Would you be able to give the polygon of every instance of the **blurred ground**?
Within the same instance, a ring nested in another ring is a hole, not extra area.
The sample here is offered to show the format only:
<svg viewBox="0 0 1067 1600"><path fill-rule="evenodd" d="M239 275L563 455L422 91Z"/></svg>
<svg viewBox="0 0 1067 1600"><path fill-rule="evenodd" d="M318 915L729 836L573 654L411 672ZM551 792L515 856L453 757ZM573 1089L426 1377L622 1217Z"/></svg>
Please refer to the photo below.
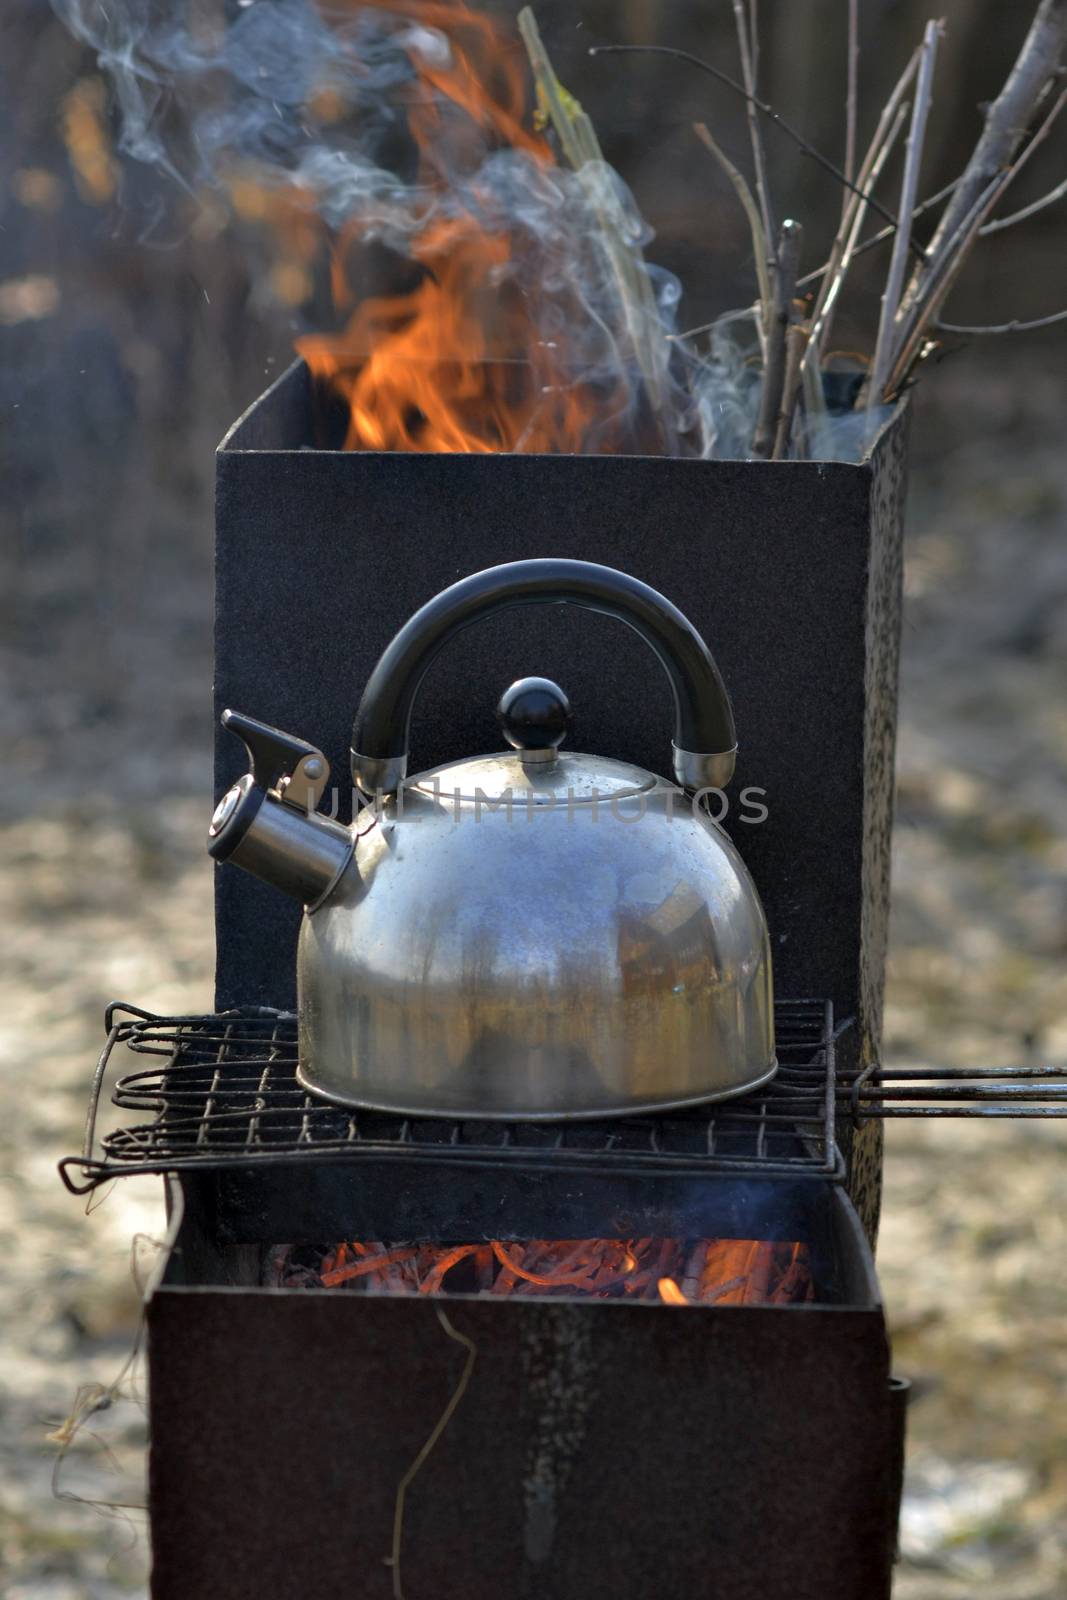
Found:
<svg viewBox="0 0 1067 1600"><path fill-rule="evenodd" d="M7 1025L0 1093L0 1283L7 1312L2 1377L0 1570L20 1575L4 1593L14 1600L77 1600L139 1592L146 1557L138 1527L50 1497L48 1428L63 1417L81 1383L109 1380L127 1355L137 1308L130 1273L130 1235L162 1227L156 1183L127 1180L88 1218L56 1181L56 1155L76 1149L103 1003L119 994L167 1011L206 1007L211 987L210 870L201 846L208 777L207 567L201 560L158 628L146 613L136 631L137 684L121 689L122 717L103 742L86 715L85 665L56 639L35 700L29 674L7 740L15 765L0 868L6 950L0 996ZM920 398L910 521L893 956L888 1018L889 1056L971 1064L1067 1056L1067 707L1067 541L1063 540L1067 471L1056 429L1063 399L1058 382L1012 360L943 367ZM891 1126L880 1269L895 1336L896 1367L915 1382L900 1600L1059 1600L1067 1589L1067 1319L1067 1131L1062 1124ZM88 1438L73 1452L68 1483L76 1493L128 1499L139 1490L143 1418L129 1405L98 1419L112 1455ZM188 730L171 793L152 789L143 753L171 726ZM64 777L40 780L45 747L61 737ZM102 748L110 768L89 783Z"/></svg>
<svg viewBox="0 0 1067 1600"><path fill-rule="evenodd" d="M947 364L919 403L909 540L887 1055L972 1065L1039 1059L1067 1061L1067 470L1059 438L1064 401L1061 372L1000 349L954 373ZM901 1123L890 1128L879 1267L893 1328L896 1367L916 1382L909 1426L909 1479L897 1600L1053 1600L1067 1592L1067 1282L1067 1123Z"/></svg>

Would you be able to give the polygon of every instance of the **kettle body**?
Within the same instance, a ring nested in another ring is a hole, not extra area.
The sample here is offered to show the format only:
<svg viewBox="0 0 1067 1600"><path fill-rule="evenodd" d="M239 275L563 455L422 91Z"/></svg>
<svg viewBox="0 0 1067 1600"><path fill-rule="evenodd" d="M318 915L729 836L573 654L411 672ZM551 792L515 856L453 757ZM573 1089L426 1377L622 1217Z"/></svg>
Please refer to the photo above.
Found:
<svg viewBox="0 0 1067 1600"><path fill-rule="evenodd" d="M708 814L700 793L733 770L733 731L728 702L715 670L676 692L682 740L700 739L701 749L675 739L675 783L626 763L559 750L570 716L564 693L544 679L519 680L498 708L509 750L406 778L406 723L418 681L456 616L456 592L474 583L507 602L525 578L551 576L558 592L583 578L613 602L596 606L621 615L631 594L668 615L667 646L691 627L661 596L621 574L579 562L522 562L465 580L424 608L390 646L370 682L354 730L353 768L367 799L349 830L314 812L326 762L314 748L232 713L225 719L248 743L254 771L217 808L212 851L299 895L307 904L297 947L301 1081L308 1090L340 1103L414 1116L542 1121L662 1110L737 1095L766 1082L775 1072L771 962L767 928L758 894L734 844ZM718 721L685 722L686 697ZM698 638L697 668L710 658Z"/></svg>

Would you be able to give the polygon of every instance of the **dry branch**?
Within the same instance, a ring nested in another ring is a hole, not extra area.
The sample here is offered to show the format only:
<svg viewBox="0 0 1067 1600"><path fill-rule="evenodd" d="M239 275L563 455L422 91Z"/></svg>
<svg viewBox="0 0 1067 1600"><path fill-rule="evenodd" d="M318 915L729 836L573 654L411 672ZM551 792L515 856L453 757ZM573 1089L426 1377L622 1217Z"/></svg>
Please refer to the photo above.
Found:
<svg viewBox="0 0 1067 1600"><path fill-rule="evenodd" d="M908 262L908 235L918 196L918 183L927 120L932 99L934 70L941 24L932 21L927 24L921 48L915 97L908 137L899 211L900 221L895 238L885 290L882 297L880 321L868 388L868 407L880 404L894 358L896 321Z"/></svg>
<svg viewBox="0 0 1067 1600"><path fill-rule="evenodd" d="M949 196L959 184L958 177L915 206L912 221L926 213ZM856 246L853 256L857 257L866 253L878 245L895 236L897 230L895 225L887 225ZM798 281L798 287L823 278L831 268L830 259L822 266L811 271Z"/></svg>
<svg viewBox="0 0 1067 1600"><path fill-rule="evenodd" d="M799 402L803 412L807 428L810 431L818 421L828 415L828 407L823 387L822 372L816 363L807 361L807 351L810 345L805 350L802 357L800 377L801 383ZM806 458L810 456L810 439L806 437L802 438L803 449L797 448L796 453L802 455Z"/></svg>
<svg viewBox="0 0 1067 1600"><path fill-rule="evenodd" d="M1067 309L1043 317L1029 320L1014 320L1000 325L961 325L938 320L934 325L937 330L957 335L974 336L1000 335L1037 330L1067 321Z"/></svg>
<svg viewBox="0 0 1067 1600"><path fill-rule="evenodd" d="M1004 193L1046 138L1067 101L1067 90L1062 90L1030 141L1011 166L997 174L979 195L970 212L962 221L956 235L947 241L932 269L920 299L909 308L899 334L896 361L886 387L886 399L895 398L908 376L924 344L926 330L938 315L958 277L981 227Z"/></svg>
<svg viewBox="0 0 1067 1600"><path fill-rule="evenodd" d="M713 137L704 123L694 123L694 132L718 162L732 184L745 211L751 231L764 335L771 313L772 295L769 258L769 241L764 231L762 216L745 178L729 159Z"/></svg>
<svg viewBox="0 0 1067 1600"><path fill-rule="evenodd" d="M1035 113L1058 70L1067 39L1067 0L1041 0L1025 41L1000 94L987 110L983 132L942 216L926 254L913 276L904 299L905 311L922 298L929 281L938 271L944 254L991 185L1014 160Z"/></svg>
<svg viewBox="0 0 1067 1600"><path fill-rule="evenodd" d="M848 0L848 41L847 64L846 117L844 172L850 183L855 179L855 172L858 90L859 40L858 35L858 0ZM847 193L843 203L842 221L847 203Z"/></svg>
<svg viewBox="0 0 1067 1600"><path fill-rule="evenodd" d="M769 249L773 250L775 231L774 214L771 206L762 133L754 101L757 88L758 38L754 0L751 16L751 32L746 19L744 0L733 0L733 5L746 102L746 112L750 136L756 185L764 236ZM764 300L766 318L769 303Z"/></svg>
<svg viewBox="0 0 1067 1600"><path fill-rule="evenodd" d="M807 347L809 336L808 328L800 324L793 324L786 332L786 357L782 396L777 415L772 460L781 460L787 457L794 416L800 392L800 377L804 353Z"/></svg>
<svg viewBox="0 0 1067 1600"><path fill-rule="evenodd" d="M1008 228L1035 215L1067 195L1067 180L1064 180L1044 196L1015 212L1005 217L989 221L979 230L980 236L988 236Z"/></svg>
<svg viewBox="0 0 1067 1600"><path fill-rule="evenodd" d="M721 69L689 51L665 45L611 45L591 46L589 56L616 54L652 54L680 60L709 75L749 102L764 116L770 120L808 156L852 193L863 193L858 185L848 180L842 170L813 145L769 104L757 96L749 94L742 84ZM868 204L896 228L898 219L879 202L868 195ZM911 248L920 256L924 255L923 247L912 239Z"/></svg>
<svg viewBox="0 0 1067 1600"><path fill-rule="evenodd" d="M809 349L813 352L811 359L805 358L805 365L810 367L820 362L830 333L837 301L851 262L859 252L858 240L866 215L866 202L858 201L850 219L850 228L834 272L826 275L814 308ZM898 138L909 109L908 102L897 107L896 116L872 162L867 177L866 187L873 188L878 181ZM836 240L833 254L837 254L838 244Z"/></svg>
<svg viewBox="0 0 1067 1600"><path fill-rule="evenodd" d="M814 277L823 277L810 320L820 326L820 343L811 345L804 365L809 369L821 356L821 344L829 330L823 323L823 315L832 288L835 299L840 287L839 278L845 251L858 235L857 221L861 227L866 210L868 196L874 188L888 154L885 142L894 140L899 129L897 120L906 93L918 69L919 53L916 49L882 110L877 127L860 169L856 192L846 194L846 202L826 267L797 281L799 287Z"/></svg>
<svg viewBox="0 0 1067 1600"><path fill-rule="evenodd" d="M942 24L933 21L886 104L863 162L857 165L859 0L846 0L848 29L844 169L839 168L758 95L758 0L732 0L742 82L692 52L666 45L607 45L594 47L589 54L656 54L690 64L744 99L755 173L751 187L702 122L694 130L729 179L745 211L752 236L760 294L763 376L752 453L781 460L789 451L798 404L816 410L823 404L820 373L837 305L853 259L887 239L893 240L866 393L868 408L894 400L930 344L930 330L978 335L1039 329L1067 320L1067 313L979 328L940 322L940 314L976 239L1015 225L1067 195L1067 180L1010 216L989 220L1005 191L1045 136L1067 97L1063 92L1027 141L1027 131L1055 85L1067 36L1067 0L1041 0L1017 59L999 95L986 112L982 134L964 171L954 182L920 202L918 188ZM826 265L801 280L796 277L801 235L798 225L786 222L775 245L760 119L772 121L803 152L836 178L845 191L836 235ZM906 99L912 102L897 217L874 194L908 118ZM928 250L915 241L914 219L946 201ZM798 285L819 281L809 321L799 327L793 302ZM877 212L889 225L860 242L868 213ZM566 96L562 120L572 119L571 104ZM550 99L541 101L556 122Z"/></svg>
<svg viewBox="0 0 1067 1600"><path fill-rule="evenodd" d="M786 338L792 315L792 305L798 271L803 230L799 223L787 219L782 225L777 252L777 263L773 273L774 287L773 309L769 327L759 410L752 446L754 454L765 458L772 455L782 401L786 362Z"/></svg>

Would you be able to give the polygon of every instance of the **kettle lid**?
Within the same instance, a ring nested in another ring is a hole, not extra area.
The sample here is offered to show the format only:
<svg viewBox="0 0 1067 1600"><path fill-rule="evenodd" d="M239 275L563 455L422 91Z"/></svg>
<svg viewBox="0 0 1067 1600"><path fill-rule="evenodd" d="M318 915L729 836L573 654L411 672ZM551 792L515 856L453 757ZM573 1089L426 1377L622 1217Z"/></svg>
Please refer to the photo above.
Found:
<svg viewBox="0 0 1067 1600"><path fill-rule="evenodd" d="M419 792L451 802L503 802L510 795L515 803L549 806L558 802L576 803L615 799L648 791L658 783L657 778L638 766L609 758L558 751L572 719L568 697L553 681L544 678L528 677L516 681L503 694L497 708L498 720L511 750L497 754L459 760L420 775L412 784Z"/></svg>
<svg viewBox="0 0 1067 1600"><path fill-rule="evenodd" d="M426 772L411 781L411 787L446 804L506 801L509 793L515 805L550 805L618 799L652 790L660 780L642 768L614 759L569 752L544 762L525 761L517 751L460 760Z"/></svg>

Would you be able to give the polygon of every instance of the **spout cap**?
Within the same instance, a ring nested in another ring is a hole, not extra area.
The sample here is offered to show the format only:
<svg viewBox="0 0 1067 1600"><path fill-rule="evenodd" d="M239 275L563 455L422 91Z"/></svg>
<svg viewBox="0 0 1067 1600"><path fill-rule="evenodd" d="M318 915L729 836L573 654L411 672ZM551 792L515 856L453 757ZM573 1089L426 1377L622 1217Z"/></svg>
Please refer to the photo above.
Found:
<svg viewBox="0 0 1067 1600"><path fill-rule="evenodd" d="M248 833L264 801L264 791L256 785L253 775L248 773L232 786L218 803L212 816L208 832L208 852L216 860L222 862L228 860Z"/></svg>
<svg viewBox="0 0 1067 1600"><path fill-rule="evenodd" d="M306 904L311 909L329 893L350 861L354 847L354 836L348 828L324 816L306 813L262 791L249 773L230 789L217 806L209 828L208 852L217 862L230 862Z"/></svg>

